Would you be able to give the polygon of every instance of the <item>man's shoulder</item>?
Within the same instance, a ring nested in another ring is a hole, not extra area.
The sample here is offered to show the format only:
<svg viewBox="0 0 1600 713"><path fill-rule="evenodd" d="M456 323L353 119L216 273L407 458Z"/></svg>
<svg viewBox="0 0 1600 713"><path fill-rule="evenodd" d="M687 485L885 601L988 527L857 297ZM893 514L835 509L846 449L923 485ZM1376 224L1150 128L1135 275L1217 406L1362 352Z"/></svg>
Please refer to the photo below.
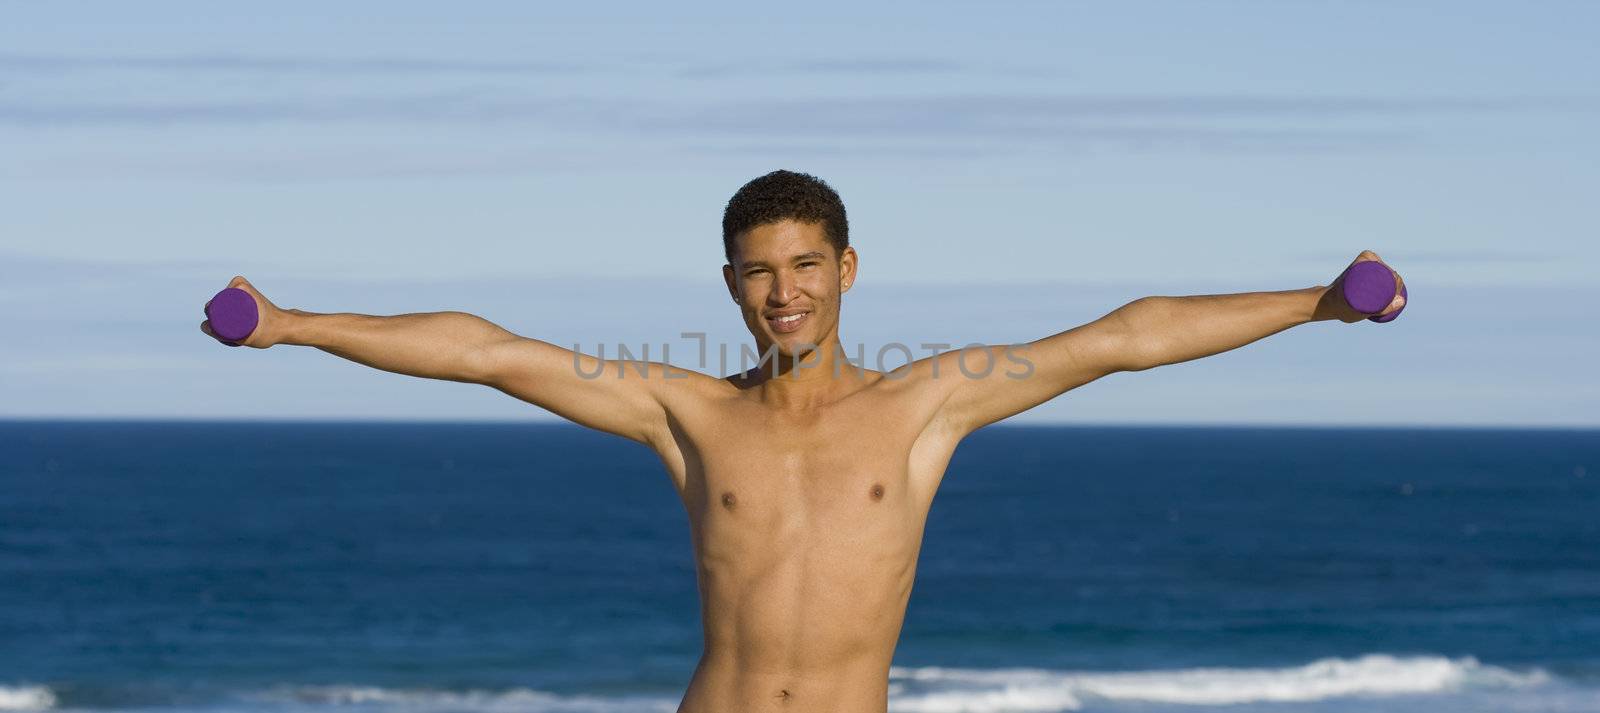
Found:
<svg viewBox="0 0 1600 713"><path fill-rule="evenodd" d="M931 394L942 393L962 376L961 366L958 362L959 355L953 352L944 352L912 361L883 374L883 383L885 388L908 392Z"/></svg>

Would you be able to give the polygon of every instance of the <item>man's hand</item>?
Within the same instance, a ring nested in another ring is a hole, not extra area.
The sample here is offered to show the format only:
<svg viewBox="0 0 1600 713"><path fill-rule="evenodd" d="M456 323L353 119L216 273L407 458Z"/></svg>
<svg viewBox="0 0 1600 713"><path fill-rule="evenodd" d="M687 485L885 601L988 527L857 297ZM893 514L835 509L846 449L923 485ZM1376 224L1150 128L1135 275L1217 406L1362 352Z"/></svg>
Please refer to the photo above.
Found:
<svg viewBox="0 0 1600 713"><path fill-rule="evenodd" d="M1402 308L1406 299L1400 294L1405 283L1398 273L1393 271L1396 283L1396 295L1389 305L1377 315L1361 313L1350 307L1344 297L1343 290L1344 276L1348 270L1348 266L1331 285L1324 289L1318 300L1313 317L1313 321L1335 319L1348 323L1358 322L1372 317L1388 315ZM1375 261L1388 267L1376 254L1370 251L1362 251L1350 265L1366 261Z"/></svg>
<svg viewBox="0 0 1600 713"><path fill-rule="evenodd" d="M287 324L292 314L277 307L259 292L243 276L235 276L226 287L239 289L250 295L256 303L258 314L257 326L246 339L240 342L227 341L213 333L209 320L202 321L200 327L202 332L227 345L239 345L265 349L284 341Z"/></svg>

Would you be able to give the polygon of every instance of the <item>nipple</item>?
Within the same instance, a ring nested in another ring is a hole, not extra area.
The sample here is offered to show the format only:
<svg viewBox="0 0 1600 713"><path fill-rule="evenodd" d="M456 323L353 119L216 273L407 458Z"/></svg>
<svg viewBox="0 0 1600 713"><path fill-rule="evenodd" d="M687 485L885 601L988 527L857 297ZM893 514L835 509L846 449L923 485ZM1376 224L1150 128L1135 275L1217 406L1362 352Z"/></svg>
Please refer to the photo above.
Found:
<svg viewBox="0 0 1600 713"><path fill-rule="evenodd" d="M736 498L732 492L724 492L721 497L722 506L731 510L736 505Z"/></svg>

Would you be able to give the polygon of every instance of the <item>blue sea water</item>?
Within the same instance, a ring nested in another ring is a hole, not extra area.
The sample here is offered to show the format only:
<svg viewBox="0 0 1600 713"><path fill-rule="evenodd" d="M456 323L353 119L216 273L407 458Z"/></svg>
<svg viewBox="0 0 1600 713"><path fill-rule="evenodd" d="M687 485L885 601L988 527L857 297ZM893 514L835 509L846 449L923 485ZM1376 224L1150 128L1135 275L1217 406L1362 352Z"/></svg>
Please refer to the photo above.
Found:
<svg viewBox="0 0 1600 713"><path fill-rule="evenodd" d="M657 459L640 445L573 426L536 424L88 422L0 421L0 710L329 713L338 711L674 711L700 652L700 627L687 519ZM916 582L890 680L892 711L1600 711L1600 431L1040 427L994 426L977 432L959 448L930 514Z"/></svg>

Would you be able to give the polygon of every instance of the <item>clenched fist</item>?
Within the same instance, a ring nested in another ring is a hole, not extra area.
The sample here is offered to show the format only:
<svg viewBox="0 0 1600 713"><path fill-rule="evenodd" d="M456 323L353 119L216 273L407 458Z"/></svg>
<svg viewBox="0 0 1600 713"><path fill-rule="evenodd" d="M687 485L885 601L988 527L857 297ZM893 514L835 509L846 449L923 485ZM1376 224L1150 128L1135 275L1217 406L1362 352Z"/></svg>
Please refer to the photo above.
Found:
<svg viewBox="0 0 1600 713"><path fill-rule="evenodd" d="M202 321L200 325L201 331L228 346L246 346L264 349L283 341L285 327L291 312L278 308L258 291L242 276L234 276L228 285L229 288L236 288L246 293L254 300L258 317L256 327L245 339L236 342L224 339L213 333L209 319ZM211 305L209 300L205 306Z"/></svg>
<svg viewBox="0 0 1600 713"><path fill-rule="evenodd" d="M1405 284L1400 275L1386 264L1373 251L1362 251L1351 264L1351 266L1364 262L1373 261L1389 269L1395 281L1395 296L1379 313L1366 313L1358 311L1349 304L1344 293L1344 282L1351 269L1349 265L1332 284L1325 288L1318 301L1313 319L1318 320L1336 319L1348 323L1356 322L1370 318L1380 318L1392 315L1402 309L1406 303Z"/></svg>

